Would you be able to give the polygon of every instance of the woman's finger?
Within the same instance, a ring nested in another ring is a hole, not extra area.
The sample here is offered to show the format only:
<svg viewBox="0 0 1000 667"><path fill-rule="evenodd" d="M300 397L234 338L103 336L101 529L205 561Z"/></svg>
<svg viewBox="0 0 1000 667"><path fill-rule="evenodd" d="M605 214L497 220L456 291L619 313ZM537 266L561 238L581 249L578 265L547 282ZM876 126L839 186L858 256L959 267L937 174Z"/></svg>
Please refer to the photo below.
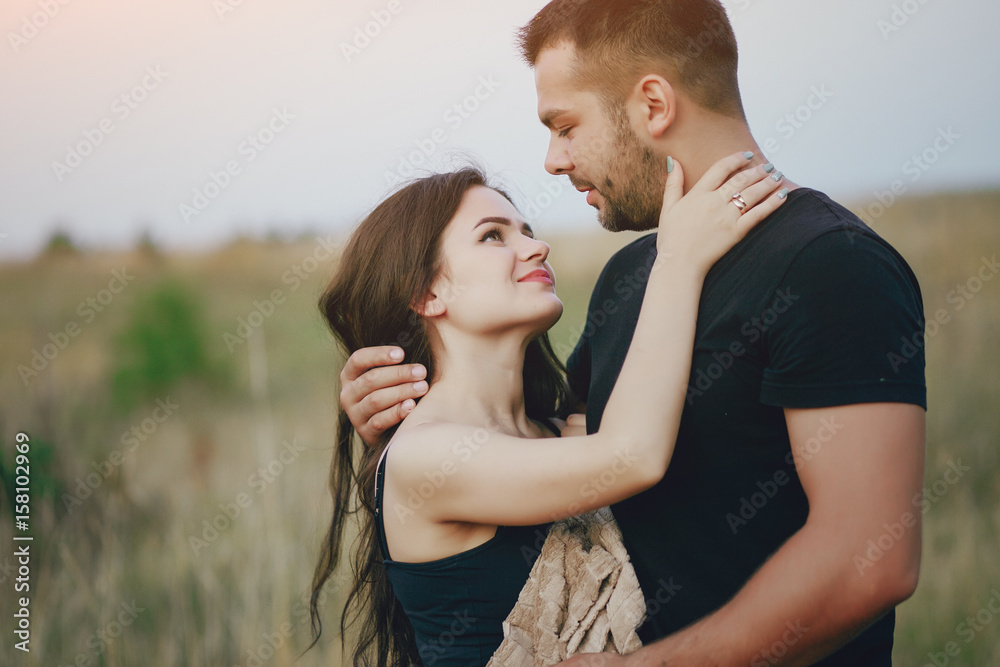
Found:
<svg viewBox="0 0 1000 667"><path fill-rule="evenodd" d="M783 204L787 201L787 196L789 192L788 188L783 188L771 194L751 208L747 209L738 219L736 223L737 239L743 239L749 231L761 221L773 213Z"/></svg>
<svg viewBox="0 0 1000 667"><path fill-rule="evenodd" d="M719 187L719 191L728 198L732 198L735 194L742 193L747 189L756 184L762 183L776 185L782 178L781 172L776 170L771 162L760 166L744 170L731 176ZM746 200L745 194L742 199Z"/></svg>
<svg viewBox="0 0 1000 667"><path fill-rule="evenodd" d="M747 151L740 153L736 153L723 158L713 164L692 189L707 191L717 190L738 170L745 169L754 156L753 152Z"/></svg>
<svg viewBox="0 0 1000 667"><path fill-rule="evenodd" d="M744 210L744 214L758 204L764 200L771 194L784 186L784 179L782 173L772 169L761 178L757 178L751 182L744 185L735 184L731 187L737 188L741 197L748 208ZM749 171L757 174L760 169L754 169ZM727 184L724 188L729 186L728 181Z"/></svg>

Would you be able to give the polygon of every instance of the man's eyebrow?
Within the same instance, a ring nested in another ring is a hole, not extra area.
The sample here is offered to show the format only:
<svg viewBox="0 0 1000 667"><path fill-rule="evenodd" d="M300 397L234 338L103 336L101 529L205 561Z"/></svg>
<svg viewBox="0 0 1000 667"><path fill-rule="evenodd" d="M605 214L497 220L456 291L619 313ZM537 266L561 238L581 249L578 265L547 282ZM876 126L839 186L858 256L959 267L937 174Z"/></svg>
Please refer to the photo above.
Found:
<svg viewBox="0 0 1000 667"><path fill-rule="evenodd" d="M552 128L556 118L569 112L565 109L556 108L547 110L539 116L542 124L549 128Z"/></svg>

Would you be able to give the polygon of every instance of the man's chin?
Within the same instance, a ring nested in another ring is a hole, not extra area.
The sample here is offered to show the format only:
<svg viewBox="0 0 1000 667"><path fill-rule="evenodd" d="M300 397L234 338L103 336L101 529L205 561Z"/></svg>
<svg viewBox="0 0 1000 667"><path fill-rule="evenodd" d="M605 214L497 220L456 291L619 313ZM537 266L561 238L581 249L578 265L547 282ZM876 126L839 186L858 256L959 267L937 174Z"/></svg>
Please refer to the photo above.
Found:
<svg viewBox="0 0 1000 667"><path fill-rule="evenodd" d="M605 230L612 232L621 232L625 231L640 232L650 231L656 229L657 225L656 221L644 220L637 221L622 214L618 211L611 211L606 207L603 208L595 206L598 212L598 221Z"/></svg>

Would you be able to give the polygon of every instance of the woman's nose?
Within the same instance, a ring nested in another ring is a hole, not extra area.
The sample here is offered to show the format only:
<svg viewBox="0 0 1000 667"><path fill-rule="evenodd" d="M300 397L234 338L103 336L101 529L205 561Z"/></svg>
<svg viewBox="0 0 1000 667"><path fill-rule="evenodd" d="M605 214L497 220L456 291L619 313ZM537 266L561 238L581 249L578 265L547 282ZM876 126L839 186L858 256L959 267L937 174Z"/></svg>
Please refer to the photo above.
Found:
<svg viewBox="0 0 1000 667"><path fill-rule="evenodd" d="M546 242L530 237L524 236L522 256L526 260L530 260L537 259L541 261L545 261L550 251L550 247Z"/></svg>

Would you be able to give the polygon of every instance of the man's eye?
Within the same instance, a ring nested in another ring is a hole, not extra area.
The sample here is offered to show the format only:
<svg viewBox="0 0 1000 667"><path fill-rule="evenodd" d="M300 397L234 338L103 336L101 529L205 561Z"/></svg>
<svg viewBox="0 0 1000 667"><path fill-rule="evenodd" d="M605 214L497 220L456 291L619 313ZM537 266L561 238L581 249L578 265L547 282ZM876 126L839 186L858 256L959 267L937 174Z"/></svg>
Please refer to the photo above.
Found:
<svg viewBox="0 0 1000 667"><path fill-rule="evenodd" d="M563 138L567 137L571 129L572 128L566 128L558 133L559 138Z"/></svg>
<svg viewBox="0 0 1000 667"><path fill-rule="evenodd" d="M486 232L481 238L481 242L485 242L491 240L495 240L502 241L503 239L502 233L497 229L493 229Z"/></svg>

